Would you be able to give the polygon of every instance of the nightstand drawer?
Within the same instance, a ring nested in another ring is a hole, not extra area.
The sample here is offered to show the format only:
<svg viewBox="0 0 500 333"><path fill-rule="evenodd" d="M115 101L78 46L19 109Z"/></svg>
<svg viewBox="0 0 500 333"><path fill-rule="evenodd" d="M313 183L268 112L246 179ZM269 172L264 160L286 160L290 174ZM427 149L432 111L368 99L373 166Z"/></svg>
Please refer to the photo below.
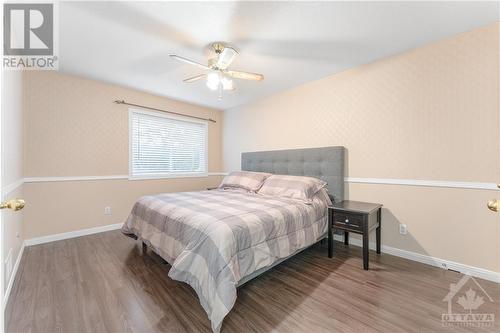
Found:
<svg viewBox="0 0 500 333"><path fill-rule="evenodd" d="M335 212L333 218L333 222L336 226L348 228L356 230L362 230L363 228L363 217L362 215L354 214L346 214Z"/></svg>

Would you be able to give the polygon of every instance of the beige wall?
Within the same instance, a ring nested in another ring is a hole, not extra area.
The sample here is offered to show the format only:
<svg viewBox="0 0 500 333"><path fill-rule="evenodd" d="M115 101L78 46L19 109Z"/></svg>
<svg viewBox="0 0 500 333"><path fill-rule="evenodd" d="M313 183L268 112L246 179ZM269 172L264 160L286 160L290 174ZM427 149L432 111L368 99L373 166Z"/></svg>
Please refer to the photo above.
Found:
<svg viewBox="0 0 500 333"><path fill-rule="evenodd" d="M481 182L495 183L499 181L500 116L499 101L499 23L465 33L399 55L324 78L244 106L224 111L224 167L226 171L240 169L240 152L247 151L342 145L348 149L348 177L416 179ZM467 189L446 189L368 184L348 184L349 199L384 203L383 244L398 248L500 272L499 248L500 238L500 219L485 208L486 200L499 192ZM405 236L398 234L396 221L407 224L409 234Z"/></svg>
<svg viewBox="0 0 500 333"><path fill-rule="evenodd" d="M24 137L25 177L61 177L128 175L128 106L113 104L114 100L119 99L186 114L213 118L217 123L209 123L208 172L217 172L221 170L221 133L222 119L220 111L168 99L92 80L50 72L28 72L25 78L25 106ZM123 222L135 200L142 195L152 193L203 189L216 183L220 177L204 177L161 180L135 181L119 180L25 183L25 198L29 204L25 209L25 236L29 238ZM112 215L103 215L104 206L112 206Z"/></svg>
<svg viewBox="0 0 500 333"><path fill-rule="evenodd" d="M199 178L184 178L138 181L120 180L98 181L79 181L25 184L25 196L31 205L25 209L26 228L25 233L27 239L99 226L125 222L128 215L135 201L141 196L167 192L190 191L204 190L208 187L215 186L220 183L220 177L203 177ZM103 209L107 206L112 207L112 215L103 215Z"/></svg>
<svg viewBox="0 0 500 333"><path fill-rule="evenodd" d="M220 111L164 98L88 79L46 71L32 71L26 76L25 91L25 177L84 176L99 175L128 175L128 106L113 104L114 100L123 99L132 103L145 105L191 115L213 118L217 123L209 123L209 172L221 171L221 134L222 119Z"/></svg>
<svg viewBox="0 0 500 333"><path fill-rule="evenodd" d="M22 135L23 121L23 73L15 71L4 71L2 74L2 88L1 141L2 145L1 150L2 157L1 174L2 191L1 200L7 200L13 198L23 198L23 185L15 188L14 184L19 184L23 177L23 139ZM19 255L24 238L23 233L23 211L15 212L8 210L1 210L2 222L1 226L2 230L2 240L3 252L2 265L5 265L7 257L10 252L11 258L11 265L13 267ZM12 275L4 274L4 287L6 289Z"/></svg>

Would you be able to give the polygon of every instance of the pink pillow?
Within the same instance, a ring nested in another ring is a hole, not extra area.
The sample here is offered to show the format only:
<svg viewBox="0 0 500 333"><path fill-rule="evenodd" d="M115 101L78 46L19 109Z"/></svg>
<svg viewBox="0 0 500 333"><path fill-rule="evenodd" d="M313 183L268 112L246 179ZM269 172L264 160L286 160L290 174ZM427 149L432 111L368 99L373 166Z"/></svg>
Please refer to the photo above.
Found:
<svg viewBox="0 0 500 333"><path fill-rule="evenodd" d="M260 189L265 179L272 175L268 173L259 172L239 171L231 172L229 175L225 176L220 185L219 188L241 188L251 192L255 192Z"/></svg>
<svg viewBox="0 0 500 333"><path fill-rule="evenodd" d="M280 175L273 175L265 179L264 183L258 192L260 194L274 196L291 198L301 200L307 203L311 203L315 194L327 184L325 181L315 178L302 176Z"/></svg>

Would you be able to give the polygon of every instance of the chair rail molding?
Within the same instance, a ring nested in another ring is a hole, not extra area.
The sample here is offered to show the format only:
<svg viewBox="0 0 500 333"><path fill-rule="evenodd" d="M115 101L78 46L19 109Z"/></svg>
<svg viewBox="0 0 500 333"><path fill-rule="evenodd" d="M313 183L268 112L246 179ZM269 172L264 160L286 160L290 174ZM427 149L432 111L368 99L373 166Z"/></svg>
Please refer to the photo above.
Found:
<svg viewBox="0 0 500 333"><path fill-rule="evenodd" d="M346 177L344 182L351 183L389 185L412 186L428 187L449 188L483 190L500 191L496 183L455 181L445 180L404 179L390 178L377 178L355 177ZM78 181L114 180L129 180L129 175L107 175L105 176L76 176L54 177L27 177L17 181L2 188L2 192L4 195L12 191L24 183L53 182ZM188 177L199 177L222 176L228 175L230 172L209 172L205 175L193 176ZM154 178L149 180L164 179L162 178ZM179 176L180 179L188 176Z"/></svg>
<svg viewBox="0 0 500 333"><path fill-rule="evenodd" d="M454 181L436 180L408 179L400 179L378 178L349 177L348 177L344 180L349 183L375 184L390 185L418 186L427 187L435 187L454 188L469 189L492 190L499 190L495 183Z"/></svg>
<svg viewBox="0 0 500 333"><path fill-rule="evenodd" d="M148 178L137 178L131 179L129 175L116 175L94 176L75 176L53 177L28 177L24 178L24 183L54 182L61 182L84 181L109 180L131 180L135 181L140 180L150 180L176 178L200 178L214 176L221 176L225 174L221 172L209 172L202 175L182 175L170 177Z"/></svg>

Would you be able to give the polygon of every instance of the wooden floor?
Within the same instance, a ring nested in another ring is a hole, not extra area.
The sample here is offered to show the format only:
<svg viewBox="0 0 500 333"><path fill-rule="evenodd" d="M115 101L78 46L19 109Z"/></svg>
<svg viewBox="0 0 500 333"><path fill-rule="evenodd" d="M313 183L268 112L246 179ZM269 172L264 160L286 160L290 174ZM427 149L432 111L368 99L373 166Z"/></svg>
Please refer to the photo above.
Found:
<svg viewBox="0 0 500 333"><path fill-rule="evenodd" d="M170 266L153 253L142 254L140 243L121 235L118 230L99 234L34 246L26 248L6 312L7 332L210 332L210 324L192 289L188 285L171 280L167 275ZM461 278L460 274L436 268L384 254L378 256L371 251L370 271L362 271L361 249L336 243L336 256L332 259L327 258L327 248L318 244L288 260L239 289L236 304L224 322L221 332L455 332L478 331L474 329L442 327L441 314L447 312L447 305L442 300L448 292L450 283L455 283ZM477 279L496 303L487 302L481 306L481 313L495 313L497 326L479 331L500 332L500 284Z"/></svg>

